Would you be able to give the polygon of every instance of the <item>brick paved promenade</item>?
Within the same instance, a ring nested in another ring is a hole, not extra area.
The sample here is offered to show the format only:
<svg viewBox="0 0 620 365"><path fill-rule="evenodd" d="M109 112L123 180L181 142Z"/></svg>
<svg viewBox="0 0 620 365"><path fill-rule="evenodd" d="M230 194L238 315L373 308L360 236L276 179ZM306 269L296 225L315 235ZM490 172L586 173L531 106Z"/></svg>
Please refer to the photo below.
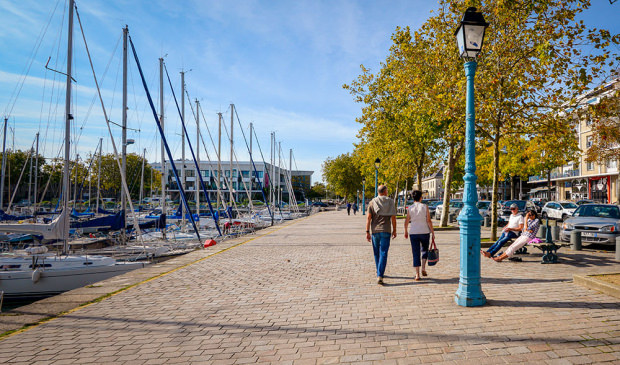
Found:
<svg viewBox="0 0 620 365"><path fill-rule="evenodd" d="M572 274L618 271L619 266L609 253L560 251L561 265L541 265L539 252L526 256L523 263L482 261L483 289L490 303L480 308L463 308L454 304L454 295L458 281L458 232L442 232L437 236L442 259L438 265L429 269L429 279L414 283L410 245L402 236L402 220L398 221L399 236L390 249L385 287L376 285L371 245L364 241L363 216L348 216L341 211L317 214L231 249L25 331L0 340L0 363L44 364L111 363L117 364L198 363L212 364L275 363L313 364L378 362L388 364L411 363L483 363L525 362L550 364L620 362L620 305L619 300L573 284Z"/></svg>

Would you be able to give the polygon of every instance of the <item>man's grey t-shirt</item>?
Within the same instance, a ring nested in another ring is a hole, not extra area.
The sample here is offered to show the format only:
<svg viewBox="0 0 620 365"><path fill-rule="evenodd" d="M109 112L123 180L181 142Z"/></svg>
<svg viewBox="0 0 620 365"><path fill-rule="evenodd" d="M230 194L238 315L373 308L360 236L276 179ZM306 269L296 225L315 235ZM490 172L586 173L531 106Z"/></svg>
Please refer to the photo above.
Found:
<svg viewBox="0 0 620 365"><path fill-rule="evenodd" d="M396 215L396 208L393 200L387 196L378 196L371 201L368 208L368 214L371 215L371 232L374 233L384 232L391 233L391 218Z"/></svg>

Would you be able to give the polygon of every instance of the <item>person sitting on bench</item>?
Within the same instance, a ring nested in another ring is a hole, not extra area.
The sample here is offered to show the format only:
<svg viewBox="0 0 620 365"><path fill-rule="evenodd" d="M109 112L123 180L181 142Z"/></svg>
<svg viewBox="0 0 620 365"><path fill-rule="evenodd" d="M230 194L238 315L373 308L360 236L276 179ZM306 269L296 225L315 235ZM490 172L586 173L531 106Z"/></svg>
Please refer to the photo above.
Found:
<svg viewBox="0 0 620 365"><path fill-rule="evenodd" d="M500 237L487 251L481 250L482 255L488 258L492 258L504 245L507 242L511 239L518 237L519 233L523 228L523 216L519 213L519 209L517 204L513 203L510 207L511 213L508 223L503 229Z"/></svg>
<svg viewBox="0 0 620 365"><path fill-rule="evenodd" d="M492 258L496 261L500 262L505 259L513 256L516 251L524 246L529 242L535 238L537 233L540 226L540 222L535 211L532 210L527 212L525 219L524 228L522 233L520 237L515 240L506 250L504 253L497 257Z"/></svg>

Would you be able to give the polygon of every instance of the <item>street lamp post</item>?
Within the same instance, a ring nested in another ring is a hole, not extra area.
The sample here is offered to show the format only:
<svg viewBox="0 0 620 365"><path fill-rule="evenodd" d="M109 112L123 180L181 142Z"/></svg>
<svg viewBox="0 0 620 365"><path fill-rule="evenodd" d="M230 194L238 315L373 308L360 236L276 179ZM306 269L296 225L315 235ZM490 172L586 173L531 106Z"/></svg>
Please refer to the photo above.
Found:
<svg viewBox="0 0 620 365"><path fill-rule="evenodd" d="M377 158L374 163L375 167L375 197L379 196L378 195L378 170L380 167L381 162L380 158Z"/></svg>
<svg viewBox="0 0 620 365"><path fill-rule="evenodd" d="M359 190L357 190L356 193L356 206L359 206Z"/></svg>
<svg viewBox="0 0 620 365"><path fill-rule="evenodd" d="M362 179L363 188L362 191L362 215L365 215L365 210L366 212L365 205L365 182L366 180L364 176Z"/></svg>
<svg viewBox="0 0 620 365"><path fill-rule="evenodd" d="M485 22L481 12L477 12L476 8L470 7L466 11L460 24L455 34L460 55L465 61L464 67L467 79L466 110L465 161L464 192L464 207L457 218L460 228L460 273L459 286L455 295L455 300L458 305L470 307L485 305L486 299L481 289L480 276L480 229L482 218L476 206L477 198L475 154L475 118L474 95L474 78L477 65L476 59L480 53L483 43L485 31L489 24Z"/></svg>

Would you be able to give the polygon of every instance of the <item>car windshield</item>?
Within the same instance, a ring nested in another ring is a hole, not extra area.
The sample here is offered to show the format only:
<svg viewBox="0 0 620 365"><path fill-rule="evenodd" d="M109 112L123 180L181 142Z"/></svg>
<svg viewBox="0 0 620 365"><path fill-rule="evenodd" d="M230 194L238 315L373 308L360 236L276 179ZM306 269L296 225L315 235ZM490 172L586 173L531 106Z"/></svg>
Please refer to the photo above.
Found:
<svg viewBox="0 0 620 365"><path fill-rule="evenodd" d="M463 202L452 202L451 204L450 202L450 207L461 208L465 205L464 204Z"/></svg>
<svg viewBox="0 0 620 365"><path fill-rule="evenodd" d="M477 208L480 209L486 209L490 206L490 202L478 202L477 204Z"/></svg>
<svg viewBox="0 0 620 365"><path fill-rule="evenodd" d="M526 201L516 200L514 201L508 201L504 203L504 207L507 208L509 208L512 204L516 204L518 206L519 210L523 210L525 209Z"/></svg>
<svg viewBox="0 0 620 365"><path fill-rule="evenodd" d="M436 207L442 204L442 202L440 201L434 201L436 202L432 202L428 205L431 207Z"/></svg>
<svg viewBox="0 0 620 365"><path fill-rule="evenodd" d="M559 203L561 204L563 208L568 209L576 209L578 206L574 203L570 202L566 202L564 203Z"/></svg>
<svg viewBox="0 0 620 365"><path fill-rule="evenodd" d="M582 205L575 211L574 216L589 217L611 218L616 219L620 219L620 210L617 206L599 205Z"/></svg>

